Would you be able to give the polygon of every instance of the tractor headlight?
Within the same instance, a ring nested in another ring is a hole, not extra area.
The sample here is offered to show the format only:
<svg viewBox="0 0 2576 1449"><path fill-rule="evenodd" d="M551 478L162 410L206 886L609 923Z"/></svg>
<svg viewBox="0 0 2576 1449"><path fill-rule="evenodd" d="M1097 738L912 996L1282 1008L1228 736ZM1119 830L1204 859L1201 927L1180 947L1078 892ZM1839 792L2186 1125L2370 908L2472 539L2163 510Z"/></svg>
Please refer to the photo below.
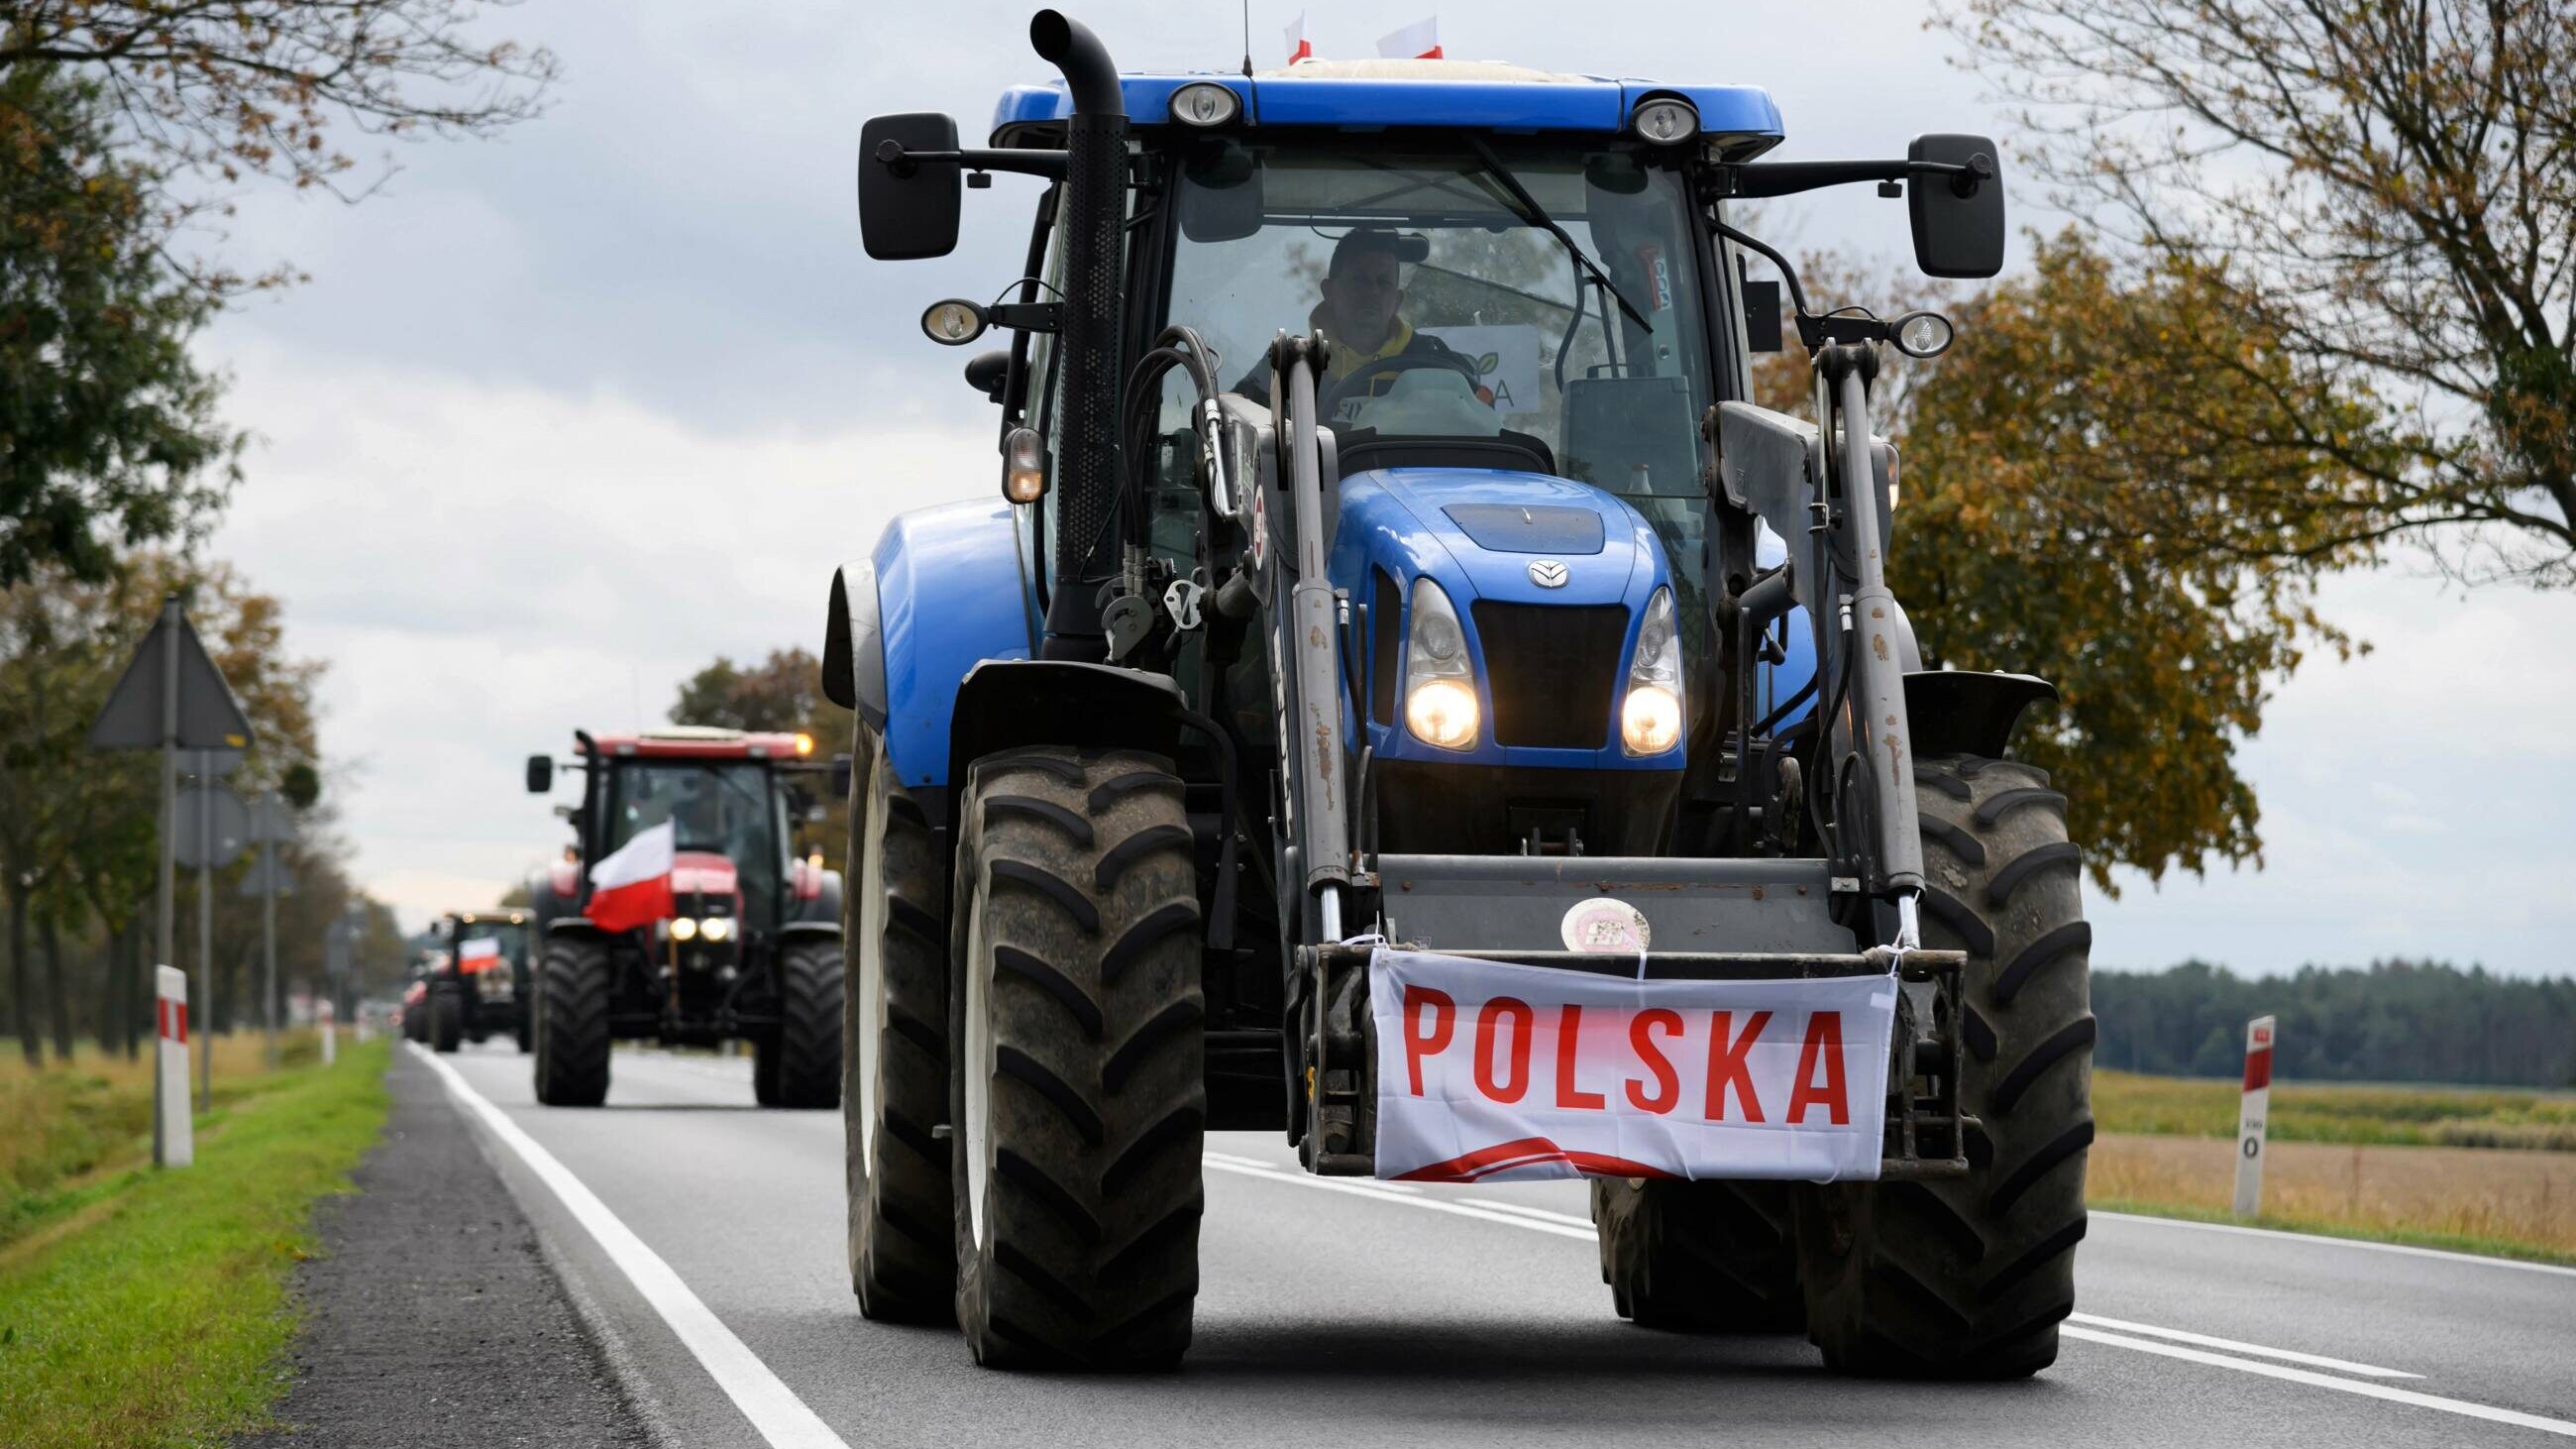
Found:
<svg viewBox="0 0 2576 1449"><path fill-rule="evenodd" d="M1682 675L1672 591L1660 587L1649 600L1642 619L1627 688L1621 711L1621 735L1624 751L1631 756L1659 755L1677 746L1683 734Z"/></svg>
<svg viewBox="0 0 2576 1449"><path fill-rule="evenodd" d="M697 922L691 918L683 917L676 917L669 922L669 934L672 940L684 942L691 940L697 935Z"/></svg>
<svg viewBox="0 0 2576 1449"><path fill-rule="evenodd" d="M733 923L731 918L712 916L700 921L700 934L707 942L722 942L729 939L733 933Z"/></svg>
<svg viewBox="0 0 2576 1449"><path fill-rule="evenodd" d="M1428 578L1417 578L1412 591L1405 665L1405 714L1408 730L1421 741L1444 749L1463 750L1475 745L1480 727L1480 709L1462 627L1447 594Z"/></svg>

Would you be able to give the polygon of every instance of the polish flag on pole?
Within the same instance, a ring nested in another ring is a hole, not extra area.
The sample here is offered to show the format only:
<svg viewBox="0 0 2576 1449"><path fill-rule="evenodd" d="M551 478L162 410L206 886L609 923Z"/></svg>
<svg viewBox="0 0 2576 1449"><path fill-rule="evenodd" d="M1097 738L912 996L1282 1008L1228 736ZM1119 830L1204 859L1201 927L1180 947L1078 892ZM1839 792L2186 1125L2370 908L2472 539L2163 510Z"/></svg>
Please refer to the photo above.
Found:
<svg viewBox="0 0 2576 1449"><path fill-rule="evenodd" d="M1306 13L1301 11L1295 20L1284 29L1288 50L1287 64L1291 65L1314 58L1314 50L1305 33Z"/></svg>
<svg viewBox="0 0 2576 1449"><path fill-rule="evenodd" d="M1381 58L1402 59L1444 59L1437 35L1437 22L1434 16L1403 27L1379 40L1378 47Z"/></svg>
<svg viewBox="0 0 2576 1449"><path fill-rule="evenodd" d="M500 944L497 938L468 939L459 944L457 955L459 970L466 975L490 970L498 961Z"/></svg>
<svg viewBox="0 0 2576 1449"><path fill-rule="evenodd" d="M588 911L589 918L604 931L623 931L664 918L673 913L671 882L675 853L675 826L667 820L636 835L626 845L591 868L590 877L594 889Z"/></svg>

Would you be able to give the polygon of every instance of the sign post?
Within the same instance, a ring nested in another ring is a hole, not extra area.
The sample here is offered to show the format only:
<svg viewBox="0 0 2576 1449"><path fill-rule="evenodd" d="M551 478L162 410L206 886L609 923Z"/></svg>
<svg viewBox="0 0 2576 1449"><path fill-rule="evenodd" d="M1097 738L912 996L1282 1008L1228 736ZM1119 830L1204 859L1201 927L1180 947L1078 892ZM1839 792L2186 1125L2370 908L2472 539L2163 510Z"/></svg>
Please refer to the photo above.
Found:
<svg viewBox="0 0 2576 1449"><path fill-rule="evenodd" d="M2240 1217L2256 1217L2260 1212L2269 1092L2276 1019L2268 1015L2249 1022L2241 1104L2233 1212Z"/></svg>
<svg viewBox="0 0 2576 1449"><path fill-rule="evenodd" d="M166 598L158 620L139 646L89 731L88 746L99 751L158 749L163 753L159 809L161 841L156 909L156 990L175 957L174 902L177 837L177 753L181 749L239 752L250 745L252 732L244 712L191 626L176 595ZM156 1072L156 1122L163 1119L166 1072ZM186 1102L183 1049L179 1100Z"/></svg>
<svg viewBox="0 0 2576 1449"><path fill-rule="evenodd" d="M336 1008L330 999L326 998L319 1003L317 1016L320 1033L320 1061L325 1068L332 1066L336 1059Z"/></svg>
<svg viewBox="0 0 2576 1449"><path fill-rule="evenodd" d="M154 1164L161 1167L185 1167L193 1162L193 1138L189 1078L188 985L184 972L165 965L156 968L156 1037L154 1141Z"/></svg>
<svg viewBox="0 0 2576 1449"><path fill-rule="evenodd" d="M250 838L258 844L259 854L243 885L243 894L258 894L263 900L263 1021L267 1064L274 1070L279 1062L276 966L276 903L278 895L293 893L278 854L278 846L293 839L294 827L284 799L272 790L252 800L249 814Z"/></svg>

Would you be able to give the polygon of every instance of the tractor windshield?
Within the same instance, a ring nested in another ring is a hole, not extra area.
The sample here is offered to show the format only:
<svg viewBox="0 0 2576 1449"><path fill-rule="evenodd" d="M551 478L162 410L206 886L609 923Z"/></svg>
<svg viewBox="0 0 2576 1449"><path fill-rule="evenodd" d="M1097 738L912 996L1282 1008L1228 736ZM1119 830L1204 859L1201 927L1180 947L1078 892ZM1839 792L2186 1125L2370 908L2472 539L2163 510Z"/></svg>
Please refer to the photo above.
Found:
<svg viewBox="0 0 2576 1449"><path fill-rule="evenodd" d="M607 849L618 849L642 831L671 820L677 849L721 855L735 865L747 917L755 928L776 925L787 843L782 800L765 765L750 761L659 760L622 762L615 773L609 805Z"/></svg>
<svg viewBox="0 0 2576 1449"><path fill-rule="evenodd" d="M1168 319L1193 325L1222 356L1226 380L1266 401L1265 347L1278 331L1325 334L1334 346L1319 401L1346 448L1365 438L1474 440L1476 455L1593 484L1634 499L1699 497L1697 419L1714 396L1683 181L1639 151L1542 146L1369 151L1341 141L1222 146L1183 165Z"/></svg>

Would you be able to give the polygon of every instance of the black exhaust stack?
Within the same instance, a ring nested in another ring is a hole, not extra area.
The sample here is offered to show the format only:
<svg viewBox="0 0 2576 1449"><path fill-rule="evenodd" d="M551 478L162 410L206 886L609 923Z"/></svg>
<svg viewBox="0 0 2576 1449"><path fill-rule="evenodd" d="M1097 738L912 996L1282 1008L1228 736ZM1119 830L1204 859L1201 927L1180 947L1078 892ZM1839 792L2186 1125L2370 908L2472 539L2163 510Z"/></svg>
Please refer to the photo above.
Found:
<svg viewBox="0 0 2576 1449"><path fill-rule="evenodd" d="M1122 298L1127 120L1118 76L1105 48L1091 30L1053 10L1042 10L1030 22L1030 40L1037 54L1061 71L1071 94L1066 179L1058 213L1065 261L1062 333L1058 340L1062 389L1057 405L1061 443L1054 465L1056 586L1050 599L1042 657L1099 660L1105 653L1097 585L1114 574L1119 560L1110 522L1119 490L1117 415Z"/></svg>

